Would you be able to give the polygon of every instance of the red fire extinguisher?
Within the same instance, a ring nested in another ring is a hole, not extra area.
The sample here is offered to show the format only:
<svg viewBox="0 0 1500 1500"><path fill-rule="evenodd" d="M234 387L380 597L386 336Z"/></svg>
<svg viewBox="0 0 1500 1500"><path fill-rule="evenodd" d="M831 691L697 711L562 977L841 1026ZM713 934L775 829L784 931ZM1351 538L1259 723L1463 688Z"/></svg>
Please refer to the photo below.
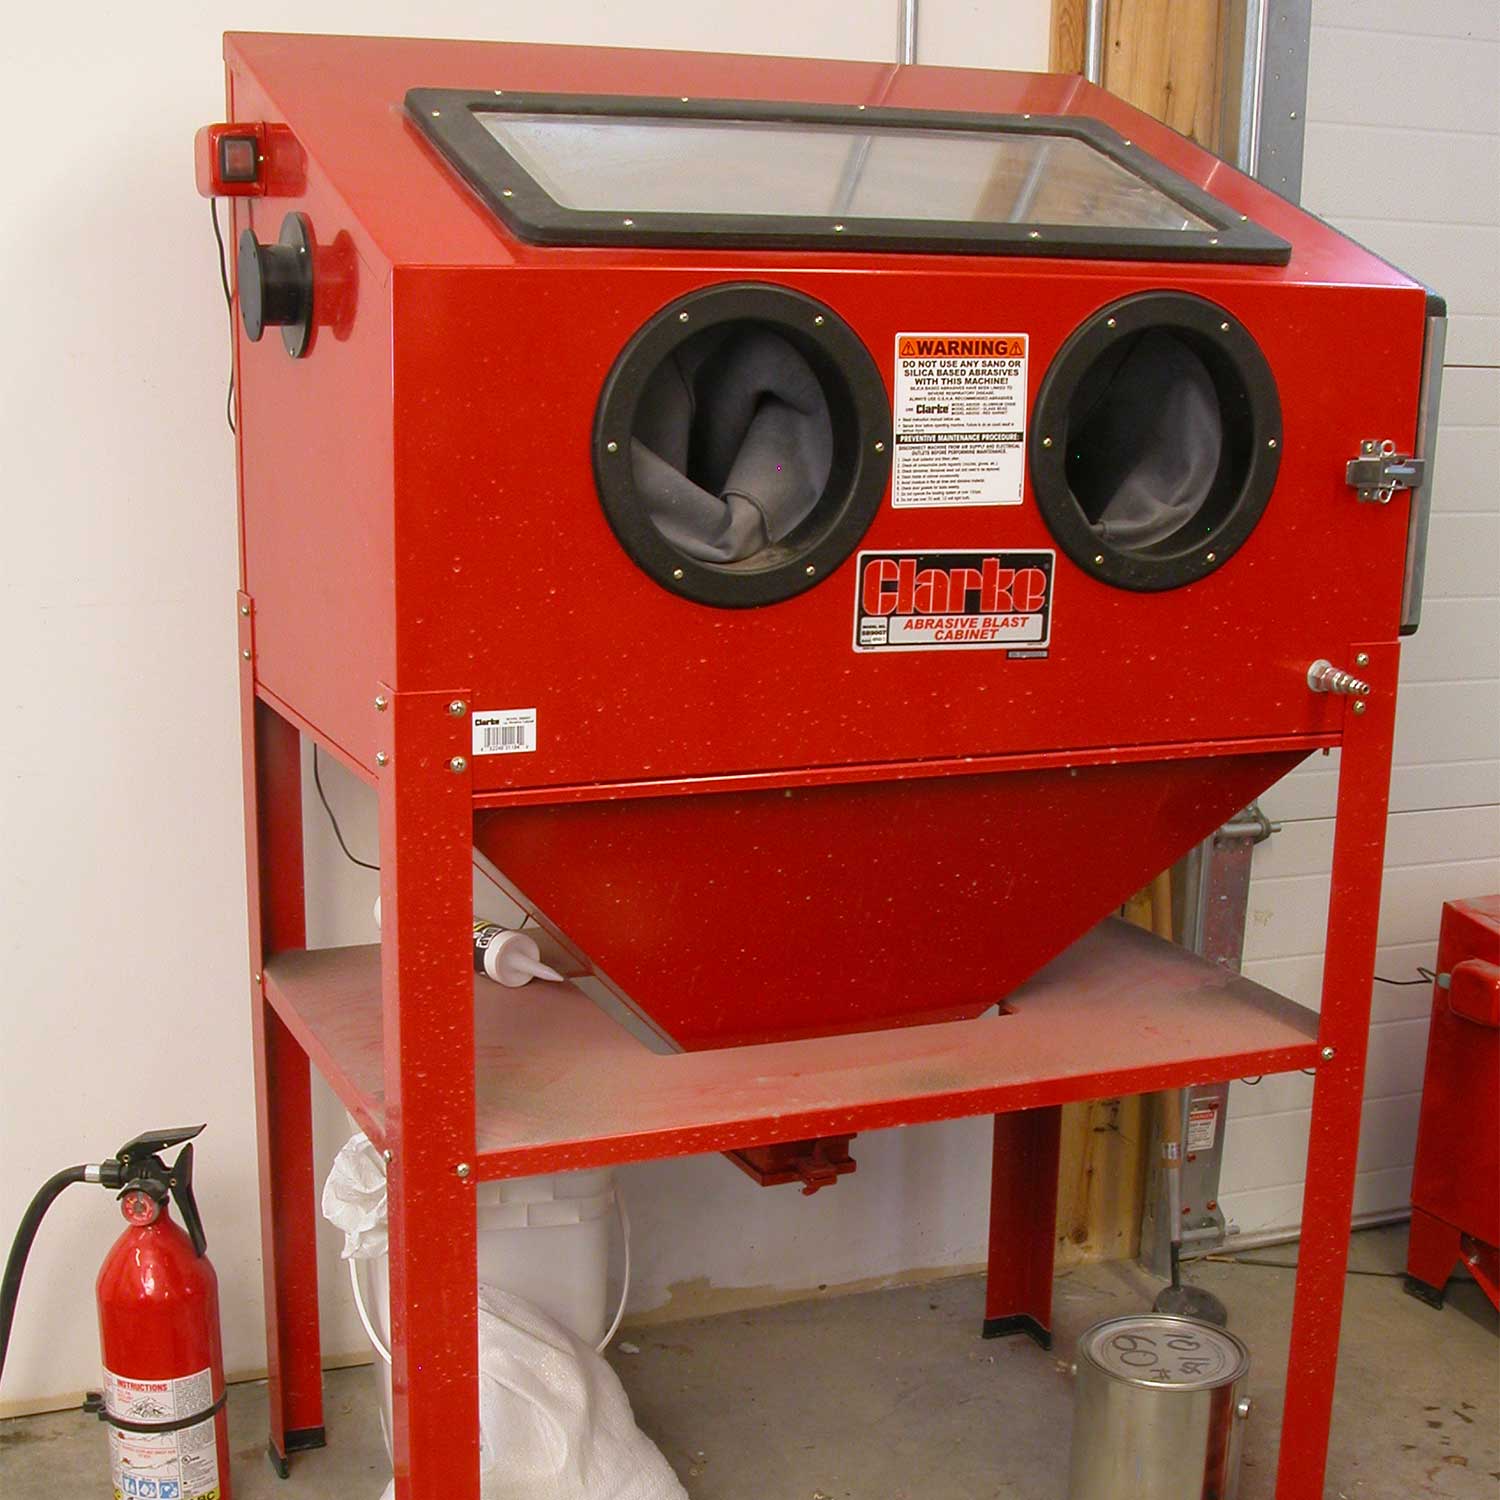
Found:
<svg viewBox="0 0 1500 1500"><path fill-rule="evenodd" d="M128 1226L107 1254L96 1281L104 1389L89 1405L109 1425L113 1500L230 1500L229 1451L216 1276L205 1254L206 1238L192 1189L193 1147L188 1143L204 1126L151 1132L131 1140L107 1161L59 1172L42 1187L23 1216L0 1283L0 1376L3 1372L22 1274L41 1219L58 1195L73 1182L91 1182L116 1190ZM183 1148L169 1167L160 1155L178 1144ZM177 1205L185 1230L170 1217L169 1200Z"/></svg>

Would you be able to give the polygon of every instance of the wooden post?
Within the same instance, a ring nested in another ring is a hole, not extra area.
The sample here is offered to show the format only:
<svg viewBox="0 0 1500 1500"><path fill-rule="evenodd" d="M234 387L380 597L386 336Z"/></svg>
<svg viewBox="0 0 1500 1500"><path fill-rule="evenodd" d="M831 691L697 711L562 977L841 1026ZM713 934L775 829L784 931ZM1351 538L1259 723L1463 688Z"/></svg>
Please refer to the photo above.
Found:
<svg viewBox="0 0 1500 1500"><path fill-rule="evenodd" d="M1105 0L1103 85L1116 95L1145 110L1212 151L1220 147L1223 76L1223 7L1218 0ZM1059 72L1083 72L1086 3L1082 0L1053 0L1049 68Z"/></svg>

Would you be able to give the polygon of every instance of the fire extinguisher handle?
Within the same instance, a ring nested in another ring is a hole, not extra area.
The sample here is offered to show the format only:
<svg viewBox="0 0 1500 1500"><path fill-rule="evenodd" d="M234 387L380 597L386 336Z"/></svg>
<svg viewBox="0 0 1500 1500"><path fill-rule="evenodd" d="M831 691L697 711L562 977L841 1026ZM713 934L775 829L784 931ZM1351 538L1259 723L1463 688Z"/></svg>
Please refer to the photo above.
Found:
<svg viewBox="0 0 1500 1500"><path fill-rule="evenodd" d="M200 1258L206 1253L207 1244L206 1234L193 1191L192 1181L194 1147L186 1143L169 1172L168 1185L196 1254Z"/></svg>
<svg viewBox="0 0 1500 1500"><path fill-rule="evenodd" d="M201 1125L194 1127L183 1127L163 1129L147 1132L130 1140L115 1153L115 1159L125 1164L136 1164L143 1163L162 1152L189 1141L199 1135L206 1127Z"/></svg>

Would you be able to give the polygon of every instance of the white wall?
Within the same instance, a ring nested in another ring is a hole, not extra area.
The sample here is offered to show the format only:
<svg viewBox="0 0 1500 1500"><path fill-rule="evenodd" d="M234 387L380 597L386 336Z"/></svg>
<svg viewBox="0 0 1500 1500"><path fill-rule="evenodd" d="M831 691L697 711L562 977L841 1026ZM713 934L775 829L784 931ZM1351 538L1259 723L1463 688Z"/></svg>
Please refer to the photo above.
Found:
<svg viewBox="0 0 1500 1500"><path fill-rule="evenodd" d="M1441 902L1500 889L1500 275L1500 14L1492 0L1318 0L1313 13L1303 202L1447 296L1450 324L1423 624L1404 647L1378 972L1396 979L1434 961ZM1305 1003L1317 1005L1328 894L1336 756L1306 764L1262 801L1286 830L1256 851L1245 972ZM1377 985L1355 1212L1377 1216L1407 1209L1431 1000L1427 988ZM1299 1224L1312 1079L1294 1075L1232 1089L1221 1202L1243 1233L1273 1233Z"/></svg>
<svg viewBox="0 0 1500 1500"><path fill-rule="evenodd" d="M236 582L232 450L222 416L228 340L205 204L192 190L192 131L223 114L219 33L227 27L498 37L891 58L896 0L761 0L755 6L555 0L547 6L431 0L419 7L382 0L269 0L243 7L145 0L133 6L20 7L6 24L5 83L12 138L0 235L5 545L0 557L0 850L0 1136L9 1169L0 1178L0 1236L8 1236L35 1181L70 1163L101 1157L146 1126L207 1120L198 1181L222 1288L227 1366L247 1372L263 1364L246 976L233 597ZM813 1200L754 1189L717 1158L629 1173L641 1253L640 1306L655 1306L695 1276L730 1285L836 1283L980 1256L987 1157L982 1122L863 1141L864 1174ZM76 1188L53 1211L41 1234L22 1299L0 1411L76 1396L98 1378L90 1284L118 1222L104 1193ZM1045 67L1048 0L924 0L923 60L993 66ZM315 941L367 939L367 894L310 810ZM325 1348L335 1355L362 1346L325 1243ZM350 803L351 840L374 843L353 802L362 789L333 773L329 790ZM325 1160L339 1139L340 1112L323 1094L318 1116Z"/></svg>

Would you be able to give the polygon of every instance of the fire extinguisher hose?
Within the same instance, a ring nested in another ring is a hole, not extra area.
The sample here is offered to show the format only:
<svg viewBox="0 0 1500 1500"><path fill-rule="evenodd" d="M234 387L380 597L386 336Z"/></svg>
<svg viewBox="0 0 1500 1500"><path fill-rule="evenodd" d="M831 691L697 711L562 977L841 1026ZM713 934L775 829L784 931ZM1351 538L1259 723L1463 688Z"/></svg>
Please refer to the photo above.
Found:
<svg viewBox="0 0 1500 1500"><path fill-rule="evenodd" d="M78 1165L57 1173L46 1182L36 1194L22 1217L9 1253L0 1287L0 1379L3 1375L20 1286L28 1255L42 1220L57 1197L71 1184L90 1181L88 1165Z"/></svg>

